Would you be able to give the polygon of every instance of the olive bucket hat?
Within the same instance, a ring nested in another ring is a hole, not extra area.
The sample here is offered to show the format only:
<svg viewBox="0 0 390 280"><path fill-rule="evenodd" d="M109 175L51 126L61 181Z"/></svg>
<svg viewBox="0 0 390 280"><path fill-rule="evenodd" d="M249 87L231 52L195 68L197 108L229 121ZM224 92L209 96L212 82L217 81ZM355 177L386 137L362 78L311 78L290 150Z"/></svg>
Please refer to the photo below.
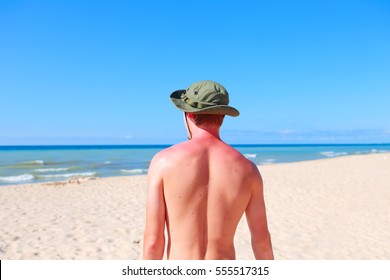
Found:
<svg viewBox="0 0 390 280"><path fill-rule="evenodd" d="M221 85L213 81L206 80L194 83L186 90L178 90L173 92L170 96L170 98L173 103L179 110L190 113L203 114L212 114L227 115L235 117L239 115L239 111L236 109L228 105L229 101L229 97L228 93L225 88Z"/></svg>

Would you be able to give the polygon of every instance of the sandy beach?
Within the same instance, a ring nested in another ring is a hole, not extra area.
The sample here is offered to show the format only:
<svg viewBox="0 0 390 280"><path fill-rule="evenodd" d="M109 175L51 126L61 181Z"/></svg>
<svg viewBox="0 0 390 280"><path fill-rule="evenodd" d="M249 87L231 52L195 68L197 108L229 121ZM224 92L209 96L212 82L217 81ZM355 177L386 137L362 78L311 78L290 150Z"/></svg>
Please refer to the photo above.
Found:
<svg viewBox="0 0 390 280"><path fill-rule="evenodd" d="M268 220L276 259L348 259L352 260L369 259L390 259L390 153L349 156L293 163L266 165L259 167L263 177ZM142 259L142 242L145 216L146 176L128 176L105 178L83 178L60 182L32 184L0 187L0 259ZM235 242L237 259L253 259L249 232L244 217L238 227Z"/></svg>

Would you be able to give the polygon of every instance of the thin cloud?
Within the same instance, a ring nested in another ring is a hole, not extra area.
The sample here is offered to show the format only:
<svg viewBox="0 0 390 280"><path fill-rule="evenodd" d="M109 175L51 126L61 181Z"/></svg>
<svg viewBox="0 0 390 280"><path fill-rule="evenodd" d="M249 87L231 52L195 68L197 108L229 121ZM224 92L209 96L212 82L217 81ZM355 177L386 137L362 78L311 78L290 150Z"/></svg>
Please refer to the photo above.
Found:
<svg viewBox="0 0 390 280"><path fill-rule="evenodd" d="M296 132L295 130L289 129L285 129L281 131L280 130L280 134L292 134Z"/></svg>

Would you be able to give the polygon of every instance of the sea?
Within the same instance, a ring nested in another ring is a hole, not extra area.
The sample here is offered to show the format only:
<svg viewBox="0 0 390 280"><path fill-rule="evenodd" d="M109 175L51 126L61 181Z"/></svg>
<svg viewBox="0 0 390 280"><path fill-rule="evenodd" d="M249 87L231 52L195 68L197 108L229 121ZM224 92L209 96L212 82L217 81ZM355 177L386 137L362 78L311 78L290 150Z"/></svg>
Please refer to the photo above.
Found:
<svg viewBox="0 0 390 280"><path fill-rule="evenodd" d="M81 146L0 146L0 186L40 182L61 181L77 177L96 177L129 176L147 174L149 164L156 153L170 146L168 145L83 145ZM330 158L351 155L381 153L390 152L390 143L388 144L334 144L268 145L232 145L247 158L258 165L264 165Z"/></svg>

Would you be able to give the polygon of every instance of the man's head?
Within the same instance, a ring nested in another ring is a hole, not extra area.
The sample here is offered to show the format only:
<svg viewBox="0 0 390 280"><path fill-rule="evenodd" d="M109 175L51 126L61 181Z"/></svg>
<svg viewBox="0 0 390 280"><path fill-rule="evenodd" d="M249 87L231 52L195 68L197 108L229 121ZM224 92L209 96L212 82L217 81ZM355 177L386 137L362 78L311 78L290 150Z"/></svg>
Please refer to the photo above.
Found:
<svg viewBox="0 0 390 280"><path fill-rule="evenodd" d="M197 114L220 115L227 115L235 117L239 115L239 111L231 106L228 106L229 102L229 95L226 89L221 85L212 81L207 80L194 83L186 90L177 90L170 95L171 100L176 107L183 112Z"/></svg>

